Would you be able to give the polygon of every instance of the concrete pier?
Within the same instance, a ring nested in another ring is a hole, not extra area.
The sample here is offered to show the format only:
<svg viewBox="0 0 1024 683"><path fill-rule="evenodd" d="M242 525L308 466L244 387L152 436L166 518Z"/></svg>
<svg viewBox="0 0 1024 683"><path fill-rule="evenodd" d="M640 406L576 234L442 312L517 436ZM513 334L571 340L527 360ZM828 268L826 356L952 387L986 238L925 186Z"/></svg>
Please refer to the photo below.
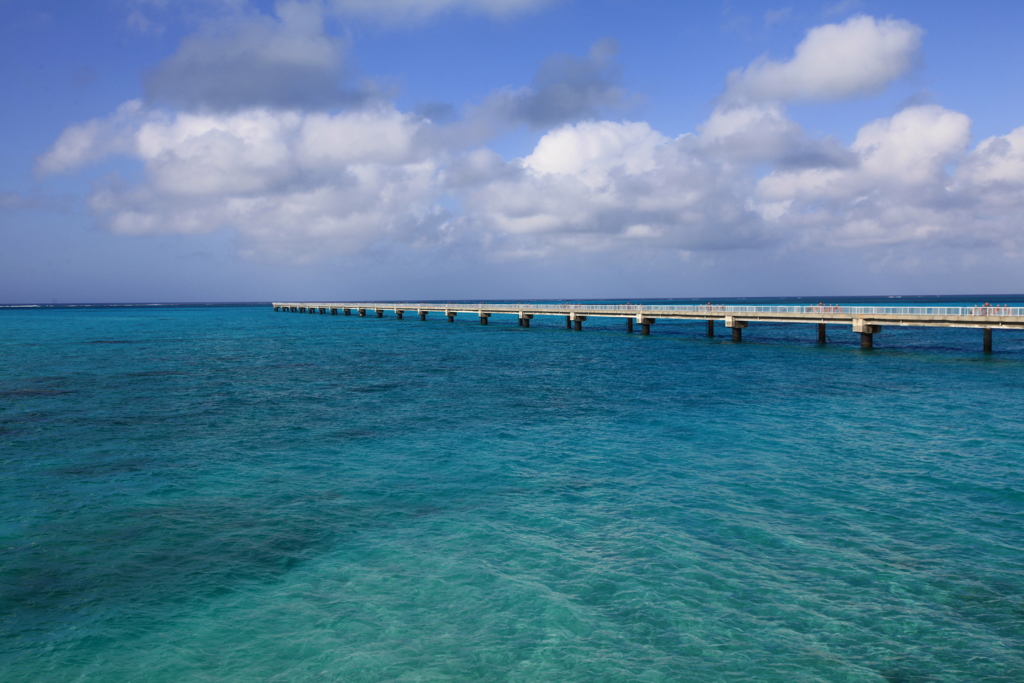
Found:
<svg viewBox="0 0 1024 683"><path fill-rule="evenodd" d="M367 310L374 310L381 319L385 310L394 310L400 320L406 311L415 311L424 322L429 312L441 313L452 323L459 312L479 316L481 324L488 325L492 316L515 317L519 326L529 328L533 318L539 316L563 316L566 328L581 331L583 322L590 318L617 318L625 321L627 331L632 332L635 324L640 324L642 334L648 334L655 320L705 322L707 337L713 337L716 321L721 321L730 331L735 342L743 341L743 329L751 322L813 324L817 326L817 343L825 344L827 325L849 325L848 329L858 336L861 349L874 348L874 335L879 333L883 326L967 328L981 329L983 333L983 352L992 353L992 329L1024 329L1024 307L989 306L933 307L845 306L820 304L815 306L699 305L663 305L560 303L526 303L466 304L319 302L273 302L273 309L280 312L315 313L336 315L339 308L346 317L355 309L360 317L367 317Z"/></svg>
<svg viewBox="0 0 1024 683"><path fill-rule="evenodd" d="M860 348L865 350L873 348L873 335L881 331L881 326L870 323L863 319L854 319L852 327L854 332L860 334Z"/></svg>
<svg viewBox="0 0 1024 683"><path fill-rule="evenodd" d="M725 325L727 328L731 328L732 334L732 342L742 342L742 329L748 326L748 321L738 319L734 316L725 316Z"/></svg>

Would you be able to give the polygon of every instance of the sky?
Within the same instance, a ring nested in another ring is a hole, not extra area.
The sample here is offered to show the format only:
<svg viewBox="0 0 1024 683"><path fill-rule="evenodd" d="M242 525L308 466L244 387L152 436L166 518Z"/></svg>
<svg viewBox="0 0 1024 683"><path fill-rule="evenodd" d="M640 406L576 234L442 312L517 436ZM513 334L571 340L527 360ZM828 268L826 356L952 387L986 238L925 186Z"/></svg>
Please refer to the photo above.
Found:
<svg viewBox="0 0 1024 683"><path fill-rule="evenodd" d="M775 1L583 0L0 0L0 303L9 303L819 296L1024 293L1024 3L1014 0Z"/></svg>

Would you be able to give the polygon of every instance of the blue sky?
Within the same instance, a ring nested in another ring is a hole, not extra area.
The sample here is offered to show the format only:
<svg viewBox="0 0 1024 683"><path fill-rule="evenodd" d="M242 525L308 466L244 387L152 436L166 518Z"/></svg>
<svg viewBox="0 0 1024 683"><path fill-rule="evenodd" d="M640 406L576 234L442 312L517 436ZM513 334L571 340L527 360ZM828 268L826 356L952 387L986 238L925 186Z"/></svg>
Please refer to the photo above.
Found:
<svg viewBox="0 0 1024 683"><path fill-rule="evenodd" d="M673 2L650 0L295 0L277 3L242 0L0 0L0 136L0 302L205 301L291 299L381 299L1024 293L1024 105L1024 2Z"/></svg>

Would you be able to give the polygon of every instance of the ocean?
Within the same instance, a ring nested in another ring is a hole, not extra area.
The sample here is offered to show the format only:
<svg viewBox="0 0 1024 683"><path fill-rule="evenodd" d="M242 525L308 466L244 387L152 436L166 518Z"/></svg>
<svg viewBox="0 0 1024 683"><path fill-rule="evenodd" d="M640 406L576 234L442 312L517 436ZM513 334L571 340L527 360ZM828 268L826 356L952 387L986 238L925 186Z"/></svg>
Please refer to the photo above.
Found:
<svg viewBox="0 0 1024 683"><path fill-rule="evenodd" d="M703 337L704 323L657 323L649 337L627 334L621 321L588 320L582 332L568 331L557 317L520 329L513 317L406 320L275 313L269 305L7 308L0 317L0 681L495 681L1020 682L1024 673L1024 332L996 331L994 355L983 355L979 330L885 328L867 352L848 328L830 325L828 345L818 346L814 326L751 323L741 344Z"/></svg>

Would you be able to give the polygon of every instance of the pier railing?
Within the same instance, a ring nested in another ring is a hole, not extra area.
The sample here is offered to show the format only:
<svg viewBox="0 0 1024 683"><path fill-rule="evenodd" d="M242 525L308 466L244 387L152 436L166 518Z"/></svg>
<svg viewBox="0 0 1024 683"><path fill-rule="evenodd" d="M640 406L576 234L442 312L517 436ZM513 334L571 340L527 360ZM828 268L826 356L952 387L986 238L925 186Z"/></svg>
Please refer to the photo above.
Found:
<svg viewBox="0 0 1024 683"><path fill-rule="evenodd" d="M466 310L483 309L488 311L529 312L600 312L628 314L655 313L765 314L830 314L869 317L881 315L914 316L945 316L1024 317L1024 307L993 306L945 307L903 307L849 306L838 304L827 304L804 306L719 305L714 304L694 305L597 304L577 303L436 303L375 303L320 304L359 308L399 307L409 309L439 309Z"/></svg>

